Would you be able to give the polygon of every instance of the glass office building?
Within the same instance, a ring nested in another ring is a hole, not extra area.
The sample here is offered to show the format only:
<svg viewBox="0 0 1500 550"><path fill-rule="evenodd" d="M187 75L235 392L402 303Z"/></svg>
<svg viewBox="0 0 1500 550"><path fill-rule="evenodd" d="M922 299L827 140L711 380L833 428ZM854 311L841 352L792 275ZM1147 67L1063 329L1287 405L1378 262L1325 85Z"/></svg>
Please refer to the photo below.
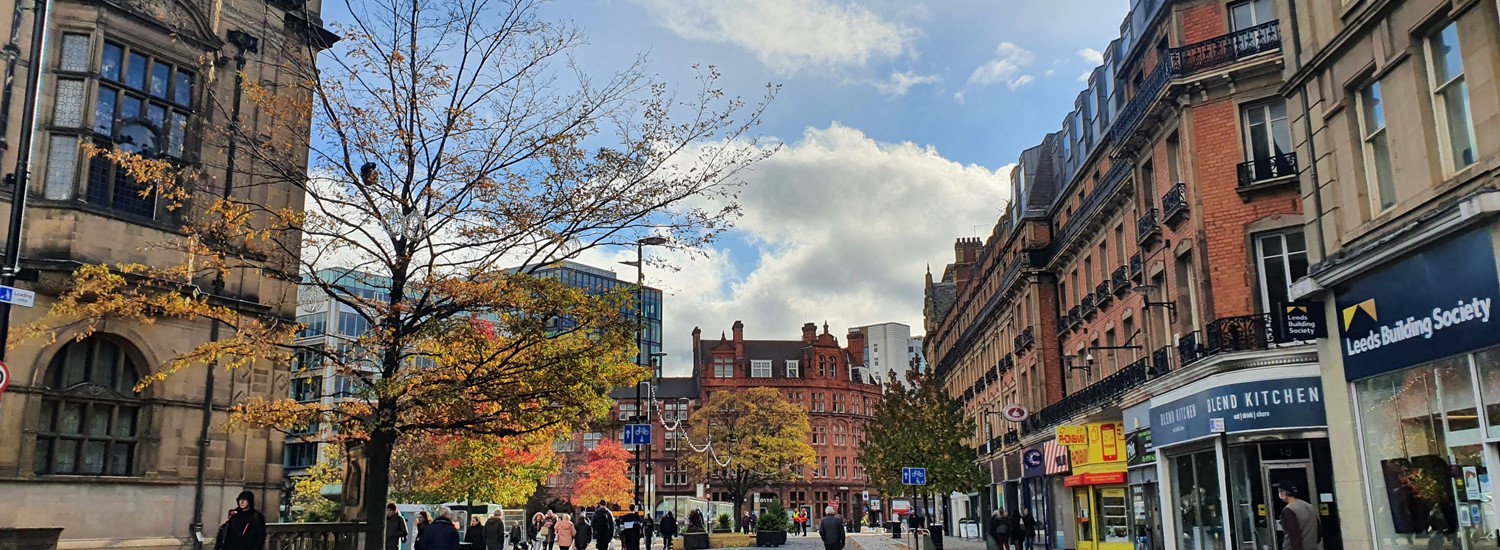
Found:
<svg viewBox="0 0 1500 550"><path fill-rule="evenodd" d="M570 286L586 290L593 296L621 290L628 292L636 288L633 281L620 279L613 271L569 261L564 261L537 267L533 271L534 276L554 278ZM641 324L643 333L641 337L642 349L637 364L649 365L651 356L662 351L662 293L659 289L644 287L640 297L642 302L639 311L644 318ZM624 312L628 319L635 319L637 309L631 308ZM559 328L565 328L567 319L558 319Z"/></svg>

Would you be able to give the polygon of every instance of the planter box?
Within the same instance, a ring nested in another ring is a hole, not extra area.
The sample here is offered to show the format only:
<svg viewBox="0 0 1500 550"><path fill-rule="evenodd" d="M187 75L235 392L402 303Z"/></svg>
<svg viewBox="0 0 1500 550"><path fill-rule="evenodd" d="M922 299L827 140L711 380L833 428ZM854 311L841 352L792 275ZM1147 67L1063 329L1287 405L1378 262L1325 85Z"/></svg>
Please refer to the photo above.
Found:
<svg viewBox="0 0 1500 550"><path fill-rule="evenodd" d="M26 550L55 550L63 528L59 527L24 528L0 527L0 548Z"/></svg>
<svg viewBox="0 0 1500 550"><path fill-rule="evenodd" d="M708 533L685 533L683 536L683 550L703 550L709 548L709 537Z"/></svg>
<svg viewBox="0 0 1500 550"><path fill-rule="evenodd" d="M756 545L759 547L774 547L786 544L787 538L787 534L783 531L762 530L756 532Z"/></svg>

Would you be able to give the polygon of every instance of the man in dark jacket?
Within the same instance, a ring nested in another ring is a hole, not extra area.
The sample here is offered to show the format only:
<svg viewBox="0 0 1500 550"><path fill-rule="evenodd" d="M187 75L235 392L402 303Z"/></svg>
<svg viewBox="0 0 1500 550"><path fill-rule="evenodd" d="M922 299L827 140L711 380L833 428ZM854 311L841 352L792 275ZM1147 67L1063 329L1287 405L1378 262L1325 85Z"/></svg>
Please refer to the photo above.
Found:
<svg viewBox="0 0 1500 550"><path fill-rule="evenodd" d="M642 517L633 504L630 511L620 518L620 537L624 550L640 550L640 542L643 534L644 522Z"/></svg>
<svg viewBox="0 0 1500 550"><path fill-rule="evenodd" d="M664 550L672 550L672 546L673 538L677 536L678 530L677 520L672 512L668 511L661 519L659 523L659 533L663 540L663 546Z"/></svg>
<svg viewBox="0 0 1500 550"><path fill-rule="evenodd" d="M453 522L451 509L444 507L439 509L437 519L428 527L423 535L416 543L415 550L458 550L460 546L460 537L457 526Z"/></svg>
<svg viewBox="0 0 1500 550"><path fill-rule="evenodd" d="M400 544L408 538L409 532L404 518L399 514L396 504L389 502L386 508L385 525L385 550L397 550Z"/></svg>
<svg viewBox="0 0 1500 550"><path fill-rule="evenodd" d="M825 510L825 516L821 521L819 527L819 534L824 544L826 550L844 550L846 539L845 529L843 519L838 516L832 506L827 506Z"/></svg>
<svg viewBox="0 0 1500 550"><path fill-rule="evenodd" d="M614 522L613 517L610 511L607 507L605 501L601 500L594 514L590 530L596 543L597 550L608 550L610 541L613 537L614 531Z"/></svg>
<svg viewBox="0 0 1500 550"><path fill-rule="evenodd" d="M255 509L255 495L249 491L243 491L236 499L237 506L235 514L231 517L227 523L224 534L225 539L222 546L223 550L264 550L266 537L265 519L263 514Z"/></svg>
<svg viewBox="0 0 1500 550"><path fill-rule="evenodd" d="M486 521L484 525L483 532L484 545L486 550L505 550L506 534L506 527L502 515L501 510L497 509Z"/></svg>
<svg viewBox="0 0 1500 550"><path fill-rule="evenodd" d="M577 531L574 544L575 546L574 550L586 550L593 538L591 527L591 518L589 513L585 512L579 514L574 523Z"/></svg>

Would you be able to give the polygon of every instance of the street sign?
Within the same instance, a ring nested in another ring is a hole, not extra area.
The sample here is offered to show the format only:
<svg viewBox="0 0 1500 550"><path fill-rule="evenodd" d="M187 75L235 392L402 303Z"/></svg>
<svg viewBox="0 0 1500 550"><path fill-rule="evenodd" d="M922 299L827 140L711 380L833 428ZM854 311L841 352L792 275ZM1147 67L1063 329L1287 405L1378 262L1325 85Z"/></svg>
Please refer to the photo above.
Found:
<svg viewBox="0 0 1500 550"><path fill-rule="evenodd" d="M903 485L926 486L926 472L925 468L913 467L902 468L902 477Z"/></svg>
<svg viewBox="0 0 1500 550"><path fill-rule="evenodd" d="M0 394L4 393L8 386L10 381L10 373L6 364L0 361Z"/></svg>
<svg viewBox="0 0 1500 550"><path fill-rule="evenodd" d="M623 445L650 445L652 433L650 424L628 424L624 426L623 441Z"/></svg>
<svg viewBox="0 0 1500 550"><path fill-rule="evenodd" d="M24 307L34 307L35 299L35 294L33 291L0 285L0 303L7 303Z"/></svg>
<svg viewBox="0 0 1500 550"><path fill-rule="evenodd" d="M1029 417L1029 412L1024 406L1017 404L1012 404L1002 408L1002 416L1012 422L1021 422L1025 420Z"/></svg>

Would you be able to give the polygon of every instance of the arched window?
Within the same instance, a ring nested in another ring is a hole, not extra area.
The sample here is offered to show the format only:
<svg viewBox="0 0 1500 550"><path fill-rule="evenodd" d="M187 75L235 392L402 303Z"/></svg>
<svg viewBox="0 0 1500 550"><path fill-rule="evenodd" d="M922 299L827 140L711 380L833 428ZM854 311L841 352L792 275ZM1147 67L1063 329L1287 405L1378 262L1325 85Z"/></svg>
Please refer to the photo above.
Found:
<svg viewBox="0 0 1500 550"><path fill-rule="evenodd" d="M106 336L93 336L82 341L68 343L54 357L46 373L34 462L34 472L39 475L132 475L136 473L135 460L139 429L138 423L144 403L132 389L140 379L138 363L121 342Z"/></svg>

